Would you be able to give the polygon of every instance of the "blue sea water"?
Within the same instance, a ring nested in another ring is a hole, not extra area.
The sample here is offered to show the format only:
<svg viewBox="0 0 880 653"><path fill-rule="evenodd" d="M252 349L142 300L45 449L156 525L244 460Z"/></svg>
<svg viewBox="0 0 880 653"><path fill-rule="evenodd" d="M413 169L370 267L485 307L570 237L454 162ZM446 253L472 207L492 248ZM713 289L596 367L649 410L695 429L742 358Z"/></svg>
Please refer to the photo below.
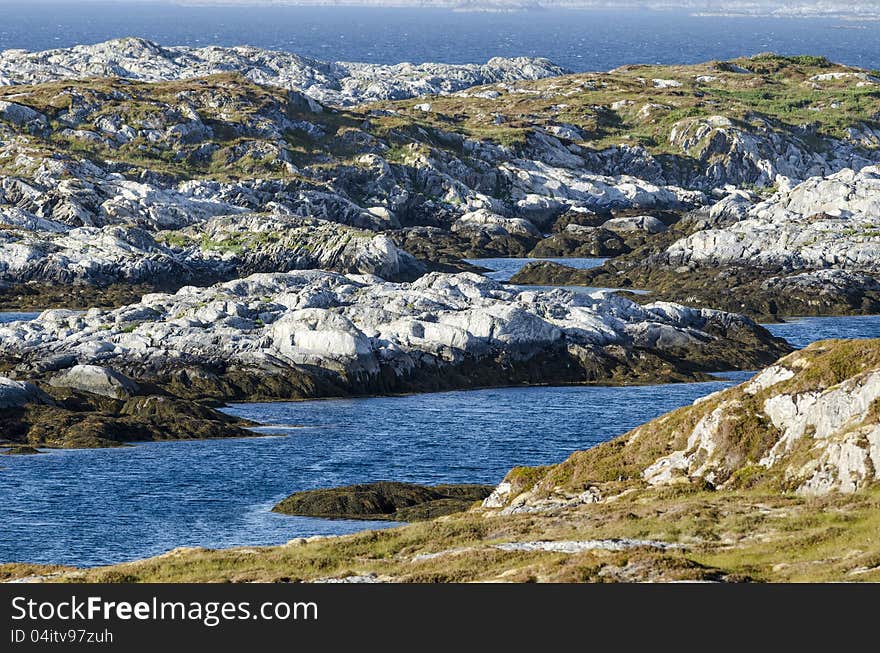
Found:
<svg viewBox="0 0 880 653"><path fill-rule="evenodd" d="M804 347L812 342L832 338L880 338L880 316L871 316L790 318L784 323L764 325L775 335L785 339L795 347L800 348Z"/></svg>
<svg viewBox="0 0 880 653"><path fill-rule="evenodd" d="M562 461L573 451L600 443L656 416L728 385L728 382L616 388L591 387L510 388L362 399L235 405L228 412L278 426L263 430L283 435L248 439L148 443L121 449L55 451L34 456L2 456L0 468L0 560L96 565L158 554L180 545L217 547L282 543L294 537L351 532L385 524L290 517L269 512L273 504L293 491L385 479L424 483L455 482L497 483L513 465L532 465Z"/></svg>
<svg viewBox="0 0 880 653"><path fill-rule="evenodd" d="M0 312L0 324L18 321L27 321L35 319L39 314L39 312Z"/></svg>
<svg viewBox="0 0 880 653"><path fill-rule="evenodd" d="M601 266L608 258L501 258L494 258L464 259L469 263L486 269L485 276L497 281L506 282L528 263L538 261L546 261L558 263L576 269L588 269Z"/></svg>
<svg viewBox="0 0 880 653"><path fill-rule="evenodd" d="M125 3L46 0L0 0L0 48L45 49L97 42L123 36L141 36L168 45L248 45L288 51L325 60L385 63L438 61L453 63L482 63L494 56L544 56L575 71L606 70L629 63L694 63L771 51L787 54L818 54L846 64L880 68L880 23L832 19L697 17L681 11L619 10L551 10L510 13L464 13L441 9L344 7L282 7L184 6L164 3L136 2Z"/></svg>

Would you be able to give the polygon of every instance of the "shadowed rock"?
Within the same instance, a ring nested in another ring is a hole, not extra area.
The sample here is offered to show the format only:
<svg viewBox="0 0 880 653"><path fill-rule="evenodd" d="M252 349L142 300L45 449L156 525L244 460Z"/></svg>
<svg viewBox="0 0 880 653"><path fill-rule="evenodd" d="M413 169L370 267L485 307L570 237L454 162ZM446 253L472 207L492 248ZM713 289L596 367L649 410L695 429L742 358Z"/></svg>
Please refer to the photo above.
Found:
<svg viewBox="0 0 880 653"><path fill-rule="evenodd" d="M35 455L41 453L37 448L31 446L25 445L20 445L18 446L13 446L1 452L4 455Z"/></svg>
<svg viewBox="0 0 880 653"><path fill-rule="evenodd" d="M290 515L333 518L407 521L425 520L465 510L475 502L487 498L493 488L489 486L471 484L427 486L408 483L381 481L373 483L307 491L295 493L277 504L272 511Z"/></svg>
<svg viewBox="0 0 880 653"><path fill-rule="evenodd" d="M53 400L35 385L31 383L18 381L2 377L0 377L0 410L20 408L28 404L36 404L53 405Z"/></svg>
<svg viewBox="0 0 880 653"><path fill-rule="evenodd" d="M111 369L94 366L76 366L62 375L70 380L63 386L46 388L52 396L32 383L20 382L0 377L0 446L11 445L10 454L35 453L34 447L70 448L113 447L136 441L236 437L246 437L254 434L246 429L252 422L229 416L203 404L167 395L152 395L129 397L127 393L142 391L137 384Z"/></svg>

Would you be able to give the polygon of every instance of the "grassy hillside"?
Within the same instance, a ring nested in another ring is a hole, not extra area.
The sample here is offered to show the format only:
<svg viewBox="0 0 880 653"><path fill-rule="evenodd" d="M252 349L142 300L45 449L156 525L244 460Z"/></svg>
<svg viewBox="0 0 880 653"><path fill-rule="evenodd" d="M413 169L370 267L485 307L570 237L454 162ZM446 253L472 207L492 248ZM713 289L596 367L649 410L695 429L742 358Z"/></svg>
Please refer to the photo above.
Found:
<svg viewBox="0 0 880 653"><path fill-rule="evenodd" d="M653 153L680 153L668 140L673 125L684 119L720 115L740 123L766 129L764 119L783 129L813 124L817 135L843 138L849 126L863 121L880 122L880 74L834 64L821 57L765 54L749 58L687 66L626 66L607 73L580 74L516 84L509 92L496 86L474 89L453 96L388 103L384 107L402 112L399 127L407 122L451 130L508 144L522 143L526 134L536 126L566 123L580 128L586 136L583 143L597 149L624 143L645 145ZM478 97L486 93L499 93L498 97ZM429 101L430 111L419 108ZM831 76L817 81L816 76Z"/></svg>
<svg viewBox="0 0 880 653"><path fill-rule="evenodd" d="M117 79L70 81L0 88L0 100L25 105L47 116L47 130L17 130L33 148L32 155L66 153L99 161L111 160L130 166L119 170L132 175L145 169L182 178L232 179L254 177L297 178L299 168L310 168L314 178L326 167L354 163L361 153L381 153L390 163L408 163L436 149L467 157L459 141L451 142L442 134L453 133L518 148L538 129L573 125L581 134L567 133L562 137L597 151L617 144L642 145L655 154L698 155L701 146L681 148L687 120L723 116L745 130L792 132L821 150L824 137L847 138L850 126L880 124L880 74L834 64L816 56L785 57L768 54L745 59L688 66L629 66L607 73L579 74L541 80L474 88L454 95L379 103L350 110L327 109L317 114L300 94L258 85L235 73L174 82L143 83ZM93 137L102 122L131 127L137 135L122 142ZM24 172L17 151L4 158L0 151L0 169L9 175ZM210 134L190 132L183 128L167 136L165 130L197 119L212 130ZM677 128L680 138L669 138ZM144 138L144 130L156 133Z"/></svg>

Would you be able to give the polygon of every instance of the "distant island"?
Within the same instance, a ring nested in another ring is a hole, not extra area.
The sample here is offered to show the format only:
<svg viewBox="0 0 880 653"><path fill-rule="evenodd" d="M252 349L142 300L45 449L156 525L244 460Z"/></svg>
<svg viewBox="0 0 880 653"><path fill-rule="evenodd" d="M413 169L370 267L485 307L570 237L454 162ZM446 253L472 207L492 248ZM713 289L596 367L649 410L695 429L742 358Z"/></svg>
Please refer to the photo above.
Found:
<svg viewBox="0 0 880 653"><path fill-rule="evenodd" d="M880 2L851 3L838 0L809 0L801 2L789 2L777 0L733 0L722 3L710 0L532 0L170 0L176 4L187 5L213 5L232 6L236 5L271 6L357 6L431 8L445 8L457 11L475 11L498 12L558 9L638 9L657 11L687 11L699 16L818 18L852 18L880 20Z"/></svg>

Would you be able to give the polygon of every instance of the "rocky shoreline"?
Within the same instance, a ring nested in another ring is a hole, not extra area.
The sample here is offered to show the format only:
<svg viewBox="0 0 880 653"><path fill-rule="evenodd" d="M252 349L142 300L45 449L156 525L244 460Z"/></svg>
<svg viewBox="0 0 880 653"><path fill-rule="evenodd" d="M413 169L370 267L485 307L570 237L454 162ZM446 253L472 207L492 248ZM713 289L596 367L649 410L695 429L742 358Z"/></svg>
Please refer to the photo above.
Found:
<svg viewBox="0 0 880 653"><path fill-rule="evenodd" d="M801 496L818 496L833 493L852 494L873 488L880 477L880 433L877 408L880 397L880 340L823 340L779 360L739 386L711 395L592 449L573 454L566 462L552 467L513 470L484 506L509 511L541 511L572 500L601 501L633 487L654 488L691 485L718 491L761 488Z"/></svg>
<svg viewBox="0 0 880 653"><path fill-rule="evenodd" d="M411 283L390 283L376 277L313 271L287 273L259 274L206 288L186 287L174 294L148 294L138 303L113 310L47 311L34 321L0 324L0 368L7 376L92 391L77 372L85 366L94 374L184 400L208 402L278 400L417 392L522 384L587 384L654 383L705 379L715 370L756 368L791 348L751 321L733 314L660 303L641 306L609 292L584 295L563 291L522 292L472 273L430 273ZM174 428L170 437L186 437L190 430Z"/></svg>
<svg viewBox="0 0 880 653"><path fill-rule="evenodd" d="M91 365L78 365L53 378L39 384L0 377L0 447L9 446L7 453L18 454L37 453L37 448L87 448L123 446L130 442L182 439L249 437L255 434L246 427L253 426L251 422L226 415L203 403L180 398L155 387L143 386L109 369Z"/></svg>
<svg viewBox="0 0 880 653"><path fill-rule="evenodd" d="M342 389L406 390L407 378L417 379L422 371L440 376L459 367L472 374L482 365L492 369L509 365L512 378L527 373L532 357L544 364L556 357L560 362L536 381L564 380L586 382L635 379L637 372L613 371L625 360L674 375L725 369L751 368L778 357L788 346L748 319L722 312L663 303L641 306L607 291L587 295L559 290L523 292L472 273L448 274L430 273L411 283L390 283L376 277L316 271L260 274L204 288L186 287L174 294L148 294L139 303L112 310L46 311L37 320L0 325L0 361L4 369L21 374L48 375L76 364L102 363L140 380L170 380L190 368L191 396L196 398L218 380L209 377L211 370L228 369L231 374L271 376L273 371L302 373L322 371ZM274 398L298 398L284 393Z"/></svg>

